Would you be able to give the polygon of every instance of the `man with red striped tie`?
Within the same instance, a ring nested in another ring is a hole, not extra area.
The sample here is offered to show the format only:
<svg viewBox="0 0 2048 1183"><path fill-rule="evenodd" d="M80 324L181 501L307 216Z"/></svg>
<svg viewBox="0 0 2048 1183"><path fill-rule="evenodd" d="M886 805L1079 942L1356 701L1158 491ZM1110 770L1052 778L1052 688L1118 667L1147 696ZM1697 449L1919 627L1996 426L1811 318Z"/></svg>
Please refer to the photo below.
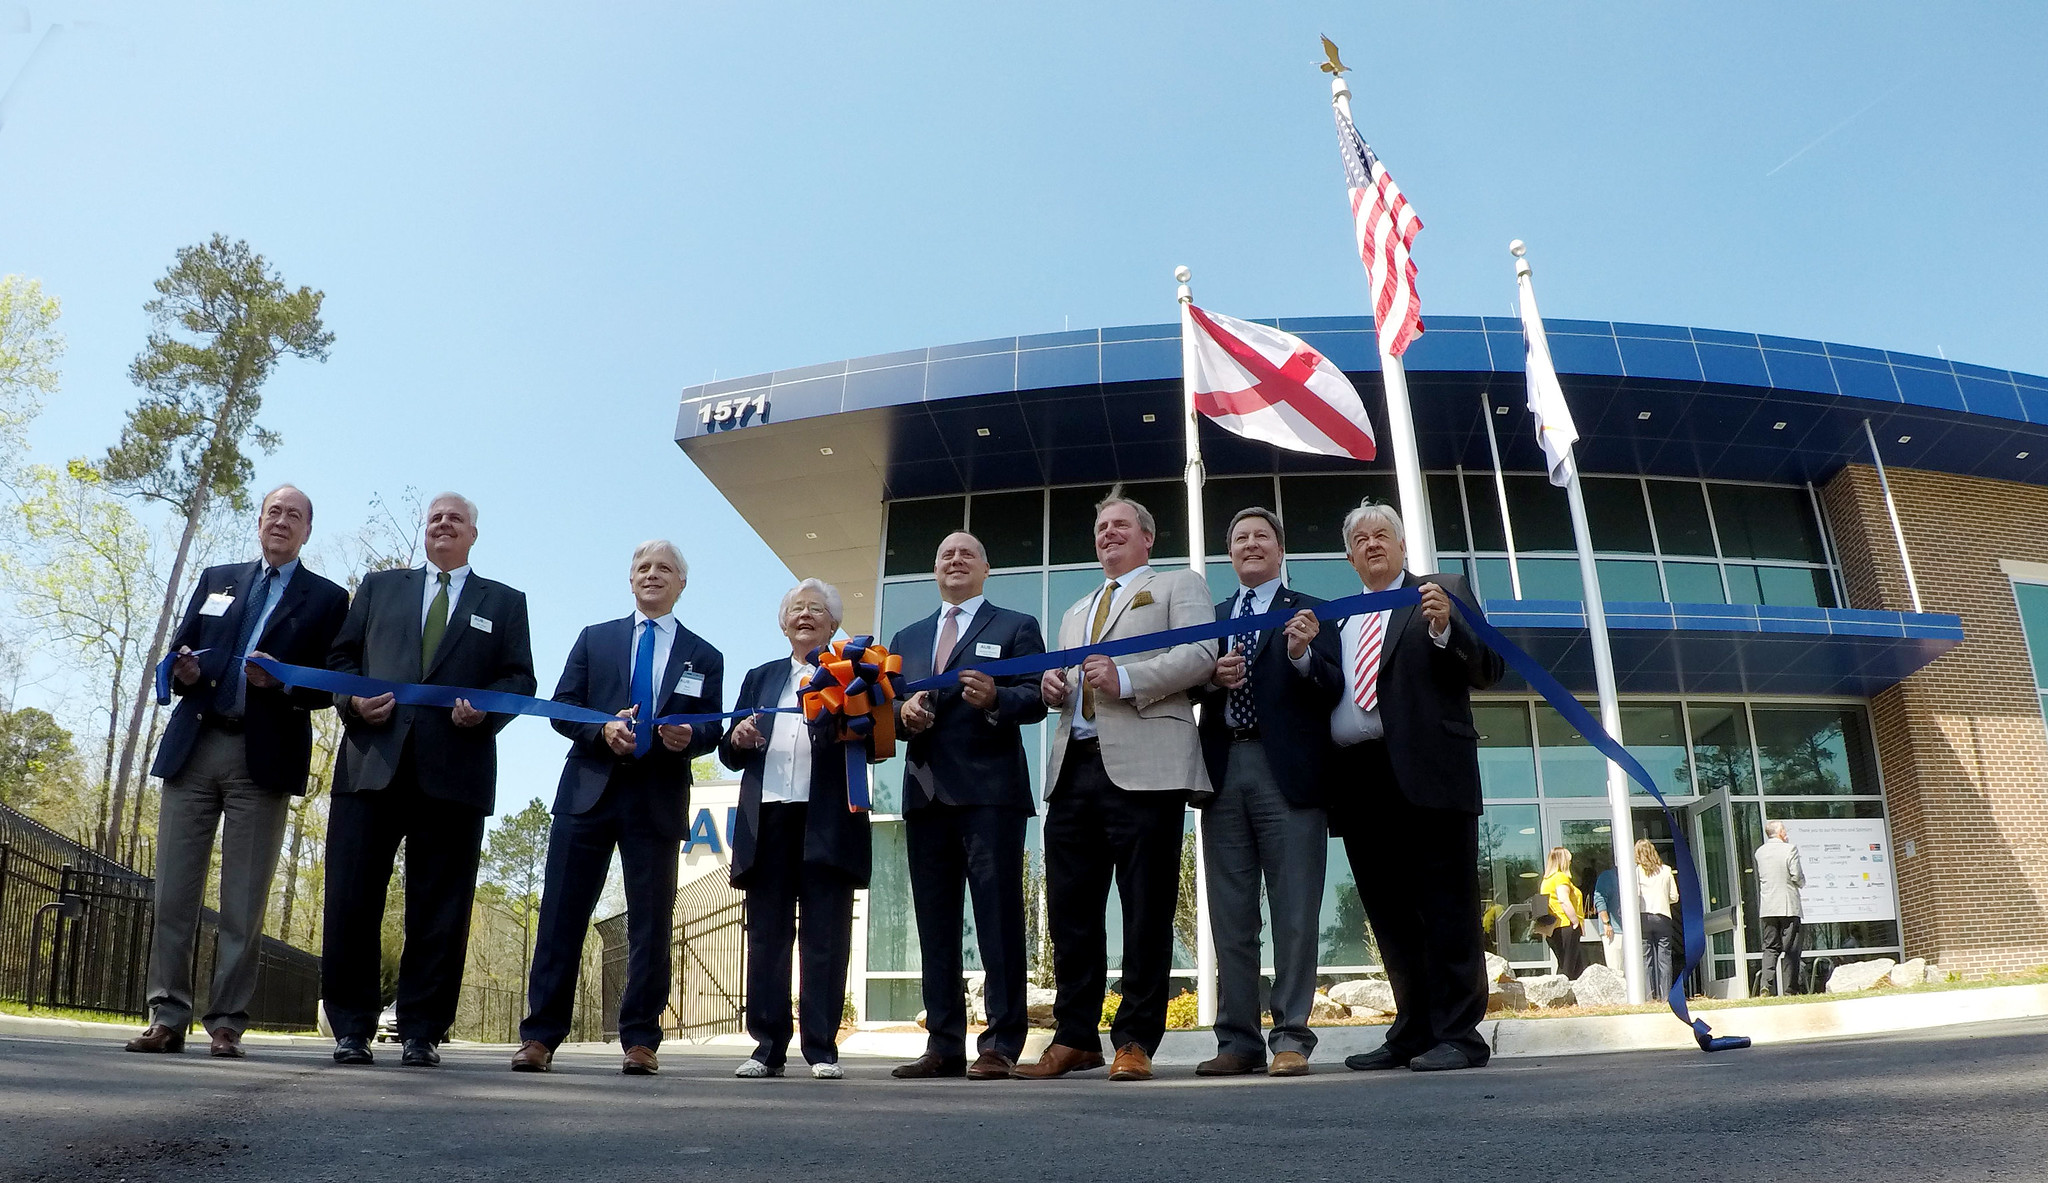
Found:
<svg viewBox="0 0 2048 1183"><path fill-rule="evenodd" d="M1334 753L1327 766L1330 827L1341 837L1399 1011L1382 1048L1346 1058L1350 1069L1449 1070L1485 1065L1490 1049L1476 1029L1485 1014L1487 995L1477 889L1477 823L1482 801L1470 691L1492 687L1505 672L1501 657L1483 644L1452 607L1450 595L1478 607L1462 575L1406 573L1404 525L1393 507L1367 503L1350 512L1342 525L1348 558L1369 593L1418 586L1422 601L1343 620L1340 635L1347 689L1330 716Z"/></svg>

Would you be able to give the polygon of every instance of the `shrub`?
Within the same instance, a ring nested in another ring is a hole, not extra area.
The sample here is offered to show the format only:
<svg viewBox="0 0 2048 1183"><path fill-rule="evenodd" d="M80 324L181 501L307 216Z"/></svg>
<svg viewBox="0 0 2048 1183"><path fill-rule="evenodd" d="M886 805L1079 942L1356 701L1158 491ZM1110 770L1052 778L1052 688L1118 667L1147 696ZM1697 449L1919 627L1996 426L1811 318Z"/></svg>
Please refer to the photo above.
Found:
<svg viewBox="0 0 2048 1183"><path fill-rule="evenodd" d="M1185 990L1169 1002L1166 1018L1166 1025L1168 1029L1189 1030L1196 1028L1198 1024L1198 999L1196 994Z"/></svg>
<svg viewBox="0 0 2048 1183"><path fill-rule="evenodd" d="M1121 997L1116 991L1108 991L1104 998L1100 1026L1105 1029L1110 1027L1121 1001Z"/></svg>

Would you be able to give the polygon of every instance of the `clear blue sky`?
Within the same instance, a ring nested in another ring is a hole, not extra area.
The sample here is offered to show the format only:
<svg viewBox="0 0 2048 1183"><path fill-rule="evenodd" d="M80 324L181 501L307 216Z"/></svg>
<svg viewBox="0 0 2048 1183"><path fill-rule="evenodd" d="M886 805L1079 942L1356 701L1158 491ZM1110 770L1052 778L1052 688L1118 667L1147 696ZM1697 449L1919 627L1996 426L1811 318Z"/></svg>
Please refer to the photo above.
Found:
<svg viewBox="0 0 2048 1183"><path fill-rule="evenodd" d="M680 612L741 670L778 652L771 605L791 577L671 442L677 389L707 379L962 339L1170 319L1173 265L1190 264L1203 302L1243 317L1363 312L1316 34L1327 31L1353 66L1357 119L1426 221L1416 249L1425 314L1508 314L1514 297L1507 240L1529 241L1546 314L1746 329L1886 347L2047 373L2048 8L2032 4L1457 5L1267 4L774 5L56 4L0 4L0 270L37 276L64 301L65 385L31 435L37 460L101 452L137 395L124 373L147 331L141 306L177 248L217 231L248 239L294 282L321 287L337 342L327 365L288 364L269 385L263 419L286 443L258 465L258 486L291 479L314 497L320 533L354 528L374 491L459 489L483 507L476 569L529 591L544 693L579 626L627 611L626 556L643 537L675 538L694 567ZM506 732L500 802L552 793L562 742L530 719Z"/></svg>

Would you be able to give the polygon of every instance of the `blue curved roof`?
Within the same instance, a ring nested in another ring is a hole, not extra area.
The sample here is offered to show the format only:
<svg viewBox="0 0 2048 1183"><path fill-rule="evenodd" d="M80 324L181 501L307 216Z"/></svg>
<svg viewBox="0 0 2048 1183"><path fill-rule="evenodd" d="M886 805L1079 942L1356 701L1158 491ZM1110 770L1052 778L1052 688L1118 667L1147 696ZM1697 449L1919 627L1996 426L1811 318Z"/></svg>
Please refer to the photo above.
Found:
<svg viewBox="0 0 2048 1183"><path fill-rule="evenodd" d="M1580 463L1588 471L1794 482L1824 480L1846 463L1868 461L1861 421L1871 419L1888 464L2048 485L2048 378L1899 352L1742 332L1609 321L1547 321L1552 349L1581 432ZM683 390L675 439L694 454L711 436L860 411L880 418L886 498L1035 485L1169 477L1179 474L1180 345L1177 324L1157 324L994 339L899 352L710 383ZM1424 466L1489 468L1480 397L1487 398L1509 469L1542 468L1523 404L1521 333L1515 318L1435 316L1405 357ZM1370 320L1362 316L1265 320L1300 336L1354 375L1382 438L1386 429ZM1331 468L1347 462L1281 452L1205 426L1204 456L1212 475ZM755 401L726 420L706 422L701 408L743 398Z"/></svg>

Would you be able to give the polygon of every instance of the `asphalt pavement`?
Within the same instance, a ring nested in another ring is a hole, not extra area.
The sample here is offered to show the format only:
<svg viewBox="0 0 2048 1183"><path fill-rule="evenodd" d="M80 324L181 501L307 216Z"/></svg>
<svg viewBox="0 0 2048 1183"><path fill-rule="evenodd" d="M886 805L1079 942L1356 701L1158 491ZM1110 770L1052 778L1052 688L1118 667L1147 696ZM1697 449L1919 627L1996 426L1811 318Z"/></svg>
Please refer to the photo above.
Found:
<svg viewBox="0 0 2048 1183"><path fill-rule="evenodd" d="M1308 1078L1199 1080L1183 1067L1147 1083L1109 1083L1100 1070L1053 1082L894 1081L885 1060L847 1060L845 1081L732 1079L735 1054L668 1048L658 1078L623 1078L614 1051L566 1053L549 1075L511 1074L505 1049L449 1048L441 1069L404 1069L388 1047L373 1068L335 1066L321 1048L256 1048L245 1062L210 1060L201 1041L181 1056L134 1056L105 1041L0 1037L0 1179L24 1183L282 1180L372 1181L765 1179L785 1183L926 1179L1101 1180L1617 1179L2036 1180L2048 1178L2048 1018L1718 1053L1651 1052L1509 1061L1455 1074L1355 1073L1325 1062Z"/></svg>

